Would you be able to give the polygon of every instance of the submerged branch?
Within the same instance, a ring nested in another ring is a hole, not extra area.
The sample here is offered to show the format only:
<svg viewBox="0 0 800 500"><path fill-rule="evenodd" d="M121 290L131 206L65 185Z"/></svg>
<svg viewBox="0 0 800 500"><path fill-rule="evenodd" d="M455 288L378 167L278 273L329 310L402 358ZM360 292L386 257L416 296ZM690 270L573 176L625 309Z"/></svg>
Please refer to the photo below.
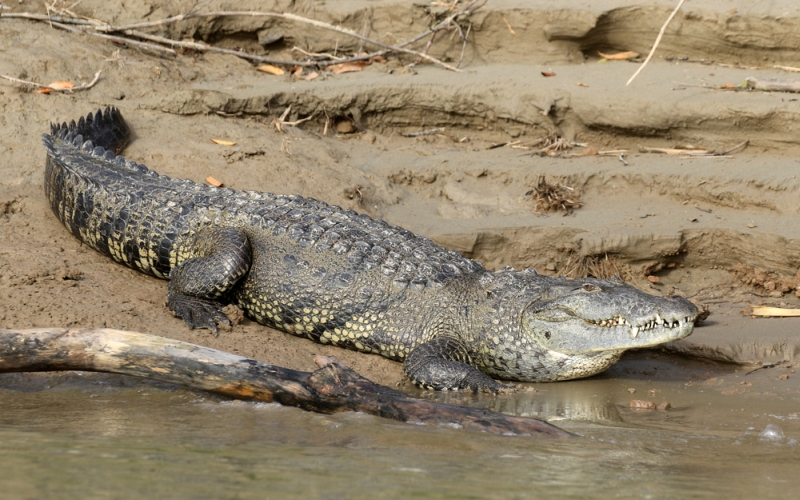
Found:
<svg viewBox="0 0 800 500"><path fill-rule="evenodd" d="M220 394L228 397L278 403L320 413L336 413L344 411L357 411L404 422L449 425L468 430L507 435L527 435L541 437L570 437L569 433L538 419L506 416L486 410L449 406L413 398L365 379L334 358L318 356L316 362L322 367L313 372L302 372L260 362L232 354L184 342L146 334L108 329L51 329L0 330L0 373L13 372L76 370L114 373L154 379Z"/></svg>

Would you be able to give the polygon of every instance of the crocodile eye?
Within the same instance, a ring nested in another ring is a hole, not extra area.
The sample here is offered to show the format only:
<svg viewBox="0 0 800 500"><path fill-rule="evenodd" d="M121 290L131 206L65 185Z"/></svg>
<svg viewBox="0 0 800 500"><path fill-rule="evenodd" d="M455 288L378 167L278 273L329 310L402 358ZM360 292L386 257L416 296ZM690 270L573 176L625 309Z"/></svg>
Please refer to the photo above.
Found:
<svg viewBox="0 0 800 500"><path fill-rule="evenodd" d="M600 290L601 289L597 286L592 284L587 283L587 284L582 285L583 290L589 292L595 292Z"/></svg>

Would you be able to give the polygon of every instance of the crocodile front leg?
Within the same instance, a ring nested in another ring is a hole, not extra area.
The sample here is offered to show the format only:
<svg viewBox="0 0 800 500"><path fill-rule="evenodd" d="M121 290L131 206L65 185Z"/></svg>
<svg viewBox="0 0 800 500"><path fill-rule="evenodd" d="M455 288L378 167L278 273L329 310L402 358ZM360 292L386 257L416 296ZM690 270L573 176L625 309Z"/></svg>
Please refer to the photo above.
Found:
<svg viewBox="0 0 800 500"><path fill-rule="evenodd" d="M509 386L499 383L470 364L470 357L463 343L452 337L442 336L437 337L414 348L404 363L404 370L414 384L425 389L444 390L452 390L469 389L475 392L484 391L496 393L509 389Z"/></svg>
<svg viewBox="0 0 800 500"><path fill-rule="evenodd" d="M224 305L220 300L249 272L251 261L251 248L247 237L242 230L230 227L208 227L196 233L193 243L185 252L191 256L172 269L168 287L167 306L176 316L181 317L189 328L207 328L218 334L218 325L230 326L230 320L222 311Z"/></svg>

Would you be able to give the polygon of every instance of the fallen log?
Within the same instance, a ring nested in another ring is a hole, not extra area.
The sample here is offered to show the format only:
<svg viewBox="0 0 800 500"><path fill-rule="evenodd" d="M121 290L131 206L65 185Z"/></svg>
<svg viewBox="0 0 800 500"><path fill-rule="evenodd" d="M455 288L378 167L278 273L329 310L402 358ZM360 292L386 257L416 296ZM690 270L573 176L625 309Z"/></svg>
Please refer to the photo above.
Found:
<svg viewBox="0 0 800 500"><path fill-rule="evenodd" d="M260 362L232 354L184 342L147 334L109 329L86 329L47 328L18 330L0 329L0 373L75 370L115 373L159 380L236 398L278 403L311 411L330 414L345 411L357 411L404 422L447 425L497 434L548 437L569 437L569 433L538 419L508 416L486 410L452 406L420 400L369 381L331 357L319 356L314 360L322 367L312 372L302 372Z"/></svg>

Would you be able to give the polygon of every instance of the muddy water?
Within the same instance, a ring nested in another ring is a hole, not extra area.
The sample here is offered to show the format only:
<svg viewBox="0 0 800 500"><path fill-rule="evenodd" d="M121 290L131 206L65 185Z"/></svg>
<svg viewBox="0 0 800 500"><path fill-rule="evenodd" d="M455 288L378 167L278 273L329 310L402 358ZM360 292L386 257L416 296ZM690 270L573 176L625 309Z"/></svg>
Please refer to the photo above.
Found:
<svg viewBox="0 0 800 500"><path fill-rule="evenodd" d="M640 358L625 359L609 372L597 378L576 382L534 385L509 397L427 394L428 398L546 418L579 435L575 440L551 441L477 434L449 428L401 424L360 414L318 415L276 405L230 401L168 385L100 374L0 375L0 490L6 499L162 497L179 498L275 498L408 497L509 498L533 496L682 498L730 495L737 497L792 498L800 486L800 400L771 392L734 394L716 390L716 381L755 380L727 366L677 364L672 360ZM630 409L632 398L673 404L668 411Z"/></svg>

